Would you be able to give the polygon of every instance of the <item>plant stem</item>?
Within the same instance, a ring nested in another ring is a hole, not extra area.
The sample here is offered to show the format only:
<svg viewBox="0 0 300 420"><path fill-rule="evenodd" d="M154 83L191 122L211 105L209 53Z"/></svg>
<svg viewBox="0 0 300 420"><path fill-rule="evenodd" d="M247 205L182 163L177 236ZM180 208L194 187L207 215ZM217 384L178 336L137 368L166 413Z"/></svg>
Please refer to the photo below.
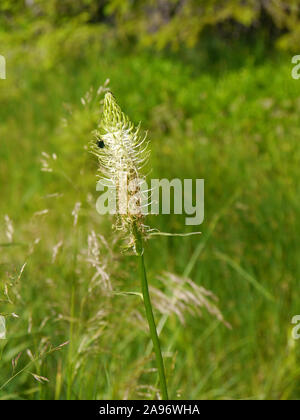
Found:
<svg viewBox="0 0 300 420"><path fill-rule="evenodd" d="M137 251L139 260L139 264L141 281L142 291L146 314L150 331L150 333L156 358L157 367L159 376L160 384L161 391L163 400L168 400L168 394L166 380L165 375L164 364L159 340L157 332L149 293L148 284L143 253L143 249L142 240L141 236L136 232L137 247Z"/></svg>
<svg viewBox="0 0 300 420"><path fill-rule="evenodd" d="M67 393L67 400L71 400L72 388L73 376L72 370L73 364L72 360L73 356L73 342L74 322L75 300L75 287L74 280L73 278L72 285L71 297L70 310L70 320L69 339L70 343L69 343L68 364L68 372Z"/></svg>

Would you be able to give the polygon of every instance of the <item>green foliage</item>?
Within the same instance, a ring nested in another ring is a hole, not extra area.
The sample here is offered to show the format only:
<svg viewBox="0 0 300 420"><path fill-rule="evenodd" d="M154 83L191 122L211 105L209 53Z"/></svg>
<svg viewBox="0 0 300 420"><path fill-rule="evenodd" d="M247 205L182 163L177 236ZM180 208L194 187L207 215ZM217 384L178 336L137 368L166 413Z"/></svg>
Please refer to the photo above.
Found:
<svg viewBox="0 0 300 420"><path fill-rule="evenodd" d="M266 2L262 0L230 0L226 1L212 0L183 0L152 1L145 0L136 2L112 0L107 9L108 13L112 13L117 23L117 29L121 37L125 35L137 39L144 45L155 45L160 49L170 45L174 48L182 46L192 47L196 45L199 39L207 29L212 28L219 33L220 37L236 37L248 28L248 33L255 32L259 34L266 28L277 28L278 47L295 50L299 36L299 12L300 2L293 0L283 2L275 1ZM271 36L270 42L274 41Z"/></svg>
<svg viewBox="0 0 300 420"><path fill-rule="evenodd" d="M192 47L196 45L201 38L209 36L211 30L217 33L220 38L234 39L246 33L252 35L257 39L264 34L270 43L275 43L279 48L296 51L300 36L299 25L299 16L300 0L277 1L251 0L146 0L104 0L100 1L92 0L37 0L33 2L20 0L4 0L0 6L0 21L2 29L17 32L21 30L26 38L32 40L65 26L72 27L73 31L88 26L91 32L95 31L98 42L102 42L107 37L112 37L122 44L126 43L132 46L133 41L141 46L154 46L159 49L171 46L174 50L183 46ZM99 38L99 32L97 26L106 27L106 36ZM70 33L66 30L64 41L69 37ZM57 45L63 40L57 38ZM87 44L91 41L88 37Z"/></svg>
<svg viewBox="0 0 300 420"><path fill-rule="evenodd" d="M16 373L25 368L0 391L1 399L18 398L32 399L47 398L140 398L146 388L148 398L155 394L147 385L153 382L151 369L154 365L151 356L146 356L144 317L136 301L139 288L134 261L129 257L119 255L119 245L111 235L111 219L97 215L95 208L95 162L86 147L99 117L100 105L96 90L109 76L112 90L132 120L142 120L151 140L151 178L205 178L205 217L200 238L157 238L149 241L146 260L150 284L166 292L156 278L165 268L180 275L187 270L194 282L213 291L219 298L219 307L233 328L229 330L206 314L201 318L185 314L186 327L182 328L175 313L168 319L162 337L162 348L168 355L166 365L171 398L263 398L299 399L299 343L291 339L291 317L299 312L299 210L299 110L298 81L291 79L290 56L266 56L259 44L252 48L237 44L202 44L202 49L173 55L152 52L126 53L119 49L100 49L92 42L86 50L74 52L75 44L66 45L62 53L51 54L64 26L45 38L41 38L25 50L18 37L5 46L8 59L7 79L0 81L1 118L0 179L2 198L0 205L1 243L0 277L1 285L1 313L16 313L7 318L8 340L0 343L0 387ZM184 220L178 215L149 217L148 223L166 232L183 232ZM95 271L88 249L97 257L95 241L99 242L101 268L107 272L116 294L109 293L109 284L92 281ZM11 218L14 228L13 242L7 245L5 214ZM73 208L81 201L78 222L74 227ZM48 355L49 345L57 346L70 340L69 344ZM48 378L50 382L39 383L32 374ZM32 355L42 355L28 366ZM24 262L28 262L20 278L19 274ZM62 241L55 258L54 248Z"/></svg>

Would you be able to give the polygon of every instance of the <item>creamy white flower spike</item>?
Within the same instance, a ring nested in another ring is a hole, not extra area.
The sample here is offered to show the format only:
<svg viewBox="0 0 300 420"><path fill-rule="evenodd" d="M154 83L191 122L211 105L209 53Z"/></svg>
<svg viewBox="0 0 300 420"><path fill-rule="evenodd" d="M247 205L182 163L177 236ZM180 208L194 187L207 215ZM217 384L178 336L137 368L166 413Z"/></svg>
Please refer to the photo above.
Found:
<svg viewBox="0 0 300 420"><path fill-rule="evenodd" d="M143 223L144 215L142 209L142 192L141 184L144 178L139 172L146 163L149 156L148 145L146 141L146 135L142 137L140 134L140 124L136 127L122 111L111 92L105 93L102 119L98 128L94 133L95 140L92 145L92 152L98 157L101 179L109 188L113 188L115 192L117 201L116 206L117 221L115 227L129 235L129 246L135 248L136 234L144 235L146 232L146 228Z"/></svg>

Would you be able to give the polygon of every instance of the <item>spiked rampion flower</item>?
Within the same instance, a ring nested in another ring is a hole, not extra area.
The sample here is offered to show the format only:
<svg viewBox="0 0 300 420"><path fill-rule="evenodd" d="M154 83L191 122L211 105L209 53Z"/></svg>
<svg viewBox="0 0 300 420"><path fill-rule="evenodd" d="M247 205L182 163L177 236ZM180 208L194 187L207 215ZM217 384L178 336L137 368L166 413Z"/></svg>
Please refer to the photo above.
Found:
<svg viewBox="0 0 300 420"><path fill-rule="evenodd" d="M129 246L136 250L136 234L144 236L146 228L143 222L144 216L142 208L142 200L143 191L141 187L144 179L140 174L140 171L147 161L149 154L146 136L142 137L140 134L140 124L136 128L130 121L128 117L124 114L111 93L107 92L104 99L103 114L98 129L94 131L95 139L92 145L92 152L98 157L99 165L100 178L113 191L116 196L116 207L117 221L115 225L116 229L123 231L129 236Z"/></svg>
<svg viewBox="0 0 300 420"><path fill-rule="evenodd" d="M116 200L117 228L129 235L129 246L133 248L138 257L139 263L143 299L151 337L155 354L162 395L162 399L168 399L168 394L162 355L151 304L143 252L143 240L148 228L143 224L144 216L143 207L144 203L143 196L145 191L142 186L145 177L140 177L140 170L146 162L149 154L147 150L146 136L142 139L139 133L140 125L136 129L116 102L112 94L107 92L104 99L103 116L98 129L94 132L96 141L93 142L92 151L98 158L100 166L99 170L102 176L101 180L109 183L108 187L113 189ZM145 206L149 205L146 200Z"/></svg>

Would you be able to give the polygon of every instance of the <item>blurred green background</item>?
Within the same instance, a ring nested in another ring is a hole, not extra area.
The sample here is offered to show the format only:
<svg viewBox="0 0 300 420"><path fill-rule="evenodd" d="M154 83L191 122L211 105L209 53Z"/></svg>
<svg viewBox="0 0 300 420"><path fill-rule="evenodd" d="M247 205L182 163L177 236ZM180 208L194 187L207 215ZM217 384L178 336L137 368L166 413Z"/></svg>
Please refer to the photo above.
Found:
<svg viewBox="0 0 300 420"><path fill-rule="evenodd" d="M300 342L292 339L292 317L300 312L299 285L299 253L300 81L292 78L292 55L299 53L300 1L132 0L3 0L0 6L0 54L6 58L6 80L0 80L0 177L2 198L0 204L0 313L6 317L7 340L0 340L0 399L112 399L157 397L157 381L153 356L147 351L148 337L140 296L124 294L139 291L135 258L121 253L119 240L111 228L112 218L98 215L95 209L97 163L86 147L99 120L103 93L109 87L132 120L149 132L151 155L149 167L152 178L205 178L205 219L200 228L202 235L187 238L157 237L148 242L145 255L158 321L164 313L169 312L161 337L171 398L196 399L299 399ZM212 291L218 298L217 306L232 329L227 328L204 308L199 316L192 306L180 302L172 309L170 304L176 291L174 284L160 281L158 277L166 270L178 276L188 275L195 284ZM190 232L181 215L148 216L148 224L165 232Z"/></svg>

